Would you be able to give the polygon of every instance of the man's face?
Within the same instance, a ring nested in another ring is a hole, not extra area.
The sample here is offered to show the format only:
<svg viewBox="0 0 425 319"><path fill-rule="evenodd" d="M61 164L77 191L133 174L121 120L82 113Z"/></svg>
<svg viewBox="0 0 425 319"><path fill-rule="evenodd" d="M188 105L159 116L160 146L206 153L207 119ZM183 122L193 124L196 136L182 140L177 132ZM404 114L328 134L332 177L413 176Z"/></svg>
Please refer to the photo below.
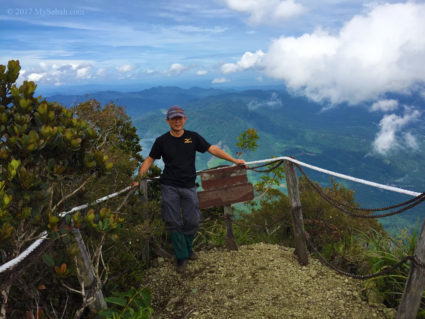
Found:
<svg viewBox="0 0 425 319"><path fill-rule="evenodd" d="M187 119L187 117L174 117L174 118L166 120L168 124L173 131L178 131L183 130Z"/></svg>

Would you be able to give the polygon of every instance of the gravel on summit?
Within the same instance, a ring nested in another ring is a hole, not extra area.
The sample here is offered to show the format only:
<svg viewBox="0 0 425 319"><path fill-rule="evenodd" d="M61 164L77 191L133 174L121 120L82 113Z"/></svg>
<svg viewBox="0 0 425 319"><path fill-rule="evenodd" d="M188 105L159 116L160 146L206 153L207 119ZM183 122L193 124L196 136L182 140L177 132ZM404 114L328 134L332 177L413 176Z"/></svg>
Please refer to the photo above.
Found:
<svg viewBox="0 0 425 319"><path fill-rule="evenodd" d="M213 250L198 252L199 259L190 262L184 275L176 273L174 262L158 258L146 275L146 281L142 285L152 288L152 301L155 312L152 318L212 318L216 319L243 318L395 318L396 310L387 308L382 304L369 303L361 297L361 281L341 276L321 264L318 260L310 258L308 266L300 266L294 255L294 249L276 245L259 243L240 247L239 251Z"/></svg>

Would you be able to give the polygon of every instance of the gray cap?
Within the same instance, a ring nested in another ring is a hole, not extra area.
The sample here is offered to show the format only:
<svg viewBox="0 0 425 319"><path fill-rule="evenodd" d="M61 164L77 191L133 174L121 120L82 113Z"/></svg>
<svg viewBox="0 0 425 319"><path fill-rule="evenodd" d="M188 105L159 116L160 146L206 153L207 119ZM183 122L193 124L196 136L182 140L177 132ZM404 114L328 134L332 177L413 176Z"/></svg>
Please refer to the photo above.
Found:
<svg viewBox="0 0 425 319"><path fill-rule="evenodd" d="M186 116L183 109L179 106L175 105L169 108L167 112L167 119L171 119L177 117L186 117Z"/></svg>

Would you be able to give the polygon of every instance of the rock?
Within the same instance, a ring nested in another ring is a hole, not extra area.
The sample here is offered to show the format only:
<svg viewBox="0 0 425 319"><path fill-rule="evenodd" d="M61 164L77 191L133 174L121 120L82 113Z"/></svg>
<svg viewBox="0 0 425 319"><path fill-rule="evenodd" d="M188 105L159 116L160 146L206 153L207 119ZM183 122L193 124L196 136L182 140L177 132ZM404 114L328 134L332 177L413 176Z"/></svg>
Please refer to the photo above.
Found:
<svg viewBox="0 0 425 319"><path fill-rule="evenodd" d="M369 289L366 294L367 294L367 298L368 302L369 305L382 304L383 302L383 298L379 293L377 290L373 289Z"/></svg>
<svg viewBox="0 0 425 319"><path fill-rule="evenodd" d="M392 308L384 308L383 311L386 319L392 319L396 318L397 312L397 310Z"/></svg>
<svg viewBox="0 0 425 319"><path fill-rule="evenodd" d="M177 296L173 298L172 298L168 301L167 306L172 305L180 301L182 298L181 296Z"/></svg>

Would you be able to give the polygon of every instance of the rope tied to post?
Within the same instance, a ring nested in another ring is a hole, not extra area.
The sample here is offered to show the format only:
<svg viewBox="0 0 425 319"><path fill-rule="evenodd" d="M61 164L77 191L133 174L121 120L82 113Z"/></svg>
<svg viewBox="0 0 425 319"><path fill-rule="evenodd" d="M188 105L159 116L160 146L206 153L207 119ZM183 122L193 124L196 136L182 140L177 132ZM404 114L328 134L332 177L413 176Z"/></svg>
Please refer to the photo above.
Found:
<svg viewBox="0 0 425 319"><path fill-rule="evenodd" d="M275 160L277 161L273 161L267 164L260 165L253 167L247 167L248 170L250 170L261 173L267 173L271 172L275 169L282 165L285 162L282 160ZM267 167L273 164L274 162L275 164L275 165L264 170L258 170L258 168Z"/></svg>
<svg viewBox="0 0 425 319"><path fill-rule="evenodd" d="M320 186L316 185L307 175L299 164L295 163L296 166L300 171L307 181L318 194L326 201L334 207L338 209L345 214L349 215L353 217L362 218L382 218L391 216L399 214L412 208L416 206L425 200L425 192L419 195L414 198L396 205L380 208L362 208L356 207L349 205L327 195ZM391 209L398 208L400 207L404 207L398 210L384 214L370 215L357 214L346 210L345 208L356 211L373 212L390 210Z"/></svg>

